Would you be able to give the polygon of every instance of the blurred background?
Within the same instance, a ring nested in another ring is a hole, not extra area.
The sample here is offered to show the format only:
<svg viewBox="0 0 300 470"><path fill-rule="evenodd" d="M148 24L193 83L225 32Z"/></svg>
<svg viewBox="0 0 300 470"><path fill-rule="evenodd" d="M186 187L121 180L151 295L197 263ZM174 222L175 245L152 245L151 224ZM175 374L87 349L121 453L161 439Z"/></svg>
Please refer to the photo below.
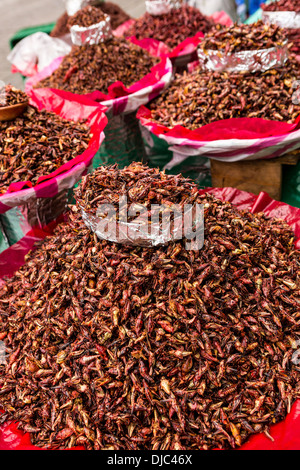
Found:
<svg viewBox="0 0 300 470"><path fill-rule="evenodd" d="M11 65L7 60L7 56L10 50L9 43L9 39L20 29L28 27L41 25L47 23L55 22L65 10L64 5L62 0L0 0L0 79L6 83L10 83L18 87L23 88L23 83L20 74L11 74ZM114 0L114 2L122 7L131 17L137 17L144 13L145 9L145 4L144 0Z"/></svg>

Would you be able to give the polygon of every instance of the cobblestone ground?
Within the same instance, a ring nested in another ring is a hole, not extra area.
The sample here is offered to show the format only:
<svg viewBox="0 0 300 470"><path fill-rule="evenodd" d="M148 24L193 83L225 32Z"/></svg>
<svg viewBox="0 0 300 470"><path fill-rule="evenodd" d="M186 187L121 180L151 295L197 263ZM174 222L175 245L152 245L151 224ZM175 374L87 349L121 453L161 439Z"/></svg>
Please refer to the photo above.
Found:
<svg viewBox="0 0 300 470"><path fill-rule="evenodd" d="M64 5L63 0L0 0L0 79L7 83L11 83L18 87L23 88L23 83L19 74L11 74L11 65L7 60L7 56L10 50L9 43L9 39L20 29L54 22L64 12ZM133 17L137 17L145 11L144 0L112 0L118 4Z"/></svg>

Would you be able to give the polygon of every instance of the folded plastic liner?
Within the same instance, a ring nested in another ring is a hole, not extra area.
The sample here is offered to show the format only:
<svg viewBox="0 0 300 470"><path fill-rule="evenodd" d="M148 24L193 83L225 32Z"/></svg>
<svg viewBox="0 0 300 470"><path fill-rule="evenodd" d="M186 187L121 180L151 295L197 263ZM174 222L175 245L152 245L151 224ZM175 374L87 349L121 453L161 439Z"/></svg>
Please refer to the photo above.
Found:
<svg viewBox="0 0 300 470"><path fill-rule="evenodd" d="M186 178L191 178L197 185L200 188L210 187L212 183L210 159L204 156L197 156L197 159L193 156L189 157L183 161L174 165L171 163L173 160L173 153L168 143L151 132L150 130L143 126L141 126L141 131L148 165L153 168L158 168L165 171L166 173L171 175L180 174Z"/></svg>
<svg viewBox="0 0 300 470"><path fill-rule="evenodd" d="M16 44L16 45L12 50L7 57L7 59L12 65L13 69L18 71L27 77L32 76L39 72L49 65L54 60L58 57L67 55L71 50L71 40L68 35L63 38L65 39L51 37L44 32L37 32L26 37Z"/></svg>
<svg viewBox="0 0 300 470"><path fill-rule="evenodd" d="M0 253L4 251L9 248L9 241L7 236L1 219L2 218L0 215Z"/></svg>

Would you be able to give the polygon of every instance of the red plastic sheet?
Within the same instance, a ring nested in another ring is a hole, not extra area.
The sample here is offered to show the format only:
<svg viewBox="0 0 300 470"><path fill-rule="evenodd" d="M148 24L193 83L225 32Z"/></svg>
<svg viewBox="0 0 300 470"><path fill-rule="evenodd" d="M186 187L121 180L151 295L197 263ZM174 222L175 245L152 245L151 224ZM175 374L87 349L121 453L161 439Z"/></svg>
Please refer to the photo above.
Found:
<svg viewBox="0 0 300 470"><path fill-rule="evenodd" d="M297 249L300 249L300 209L292 207L284 203L273 200L266 193L262 192L258 196L232 188L210 188L199 191L202 193L209 192L222 201L228 201L241 209L247 209L253 212L264 212L267 216L271 217L284 219L291 227L294 231L297 239L296 244ZM252 436L239 450L300 450L300 400L297 400L294 404L289 415L281 423L271 426L270 431L273 440L271 440L263 434L257 434ZM41 450L37 447L31 445L29 434L21 431L17 429L17 423L14 422L0 426L0 450ZM82 447L76 447L77 451L83 449Z"/></svg>
<svg viewBox="0 0 300 470"><path fill-rule="evenodd" d="M163 135L191 141L207 142L211 141L235 139L262 139L273 136L279 136L286 135L300 129L300 116L291 124L284 122L259 118L236 118L226 119L207 124L195 130L190 130L182 126L176 126L170 128L152 121L151 118L151 112L146 106L141 106L137 115L143 125L150 127L152 132L156 135Z"/></svg>

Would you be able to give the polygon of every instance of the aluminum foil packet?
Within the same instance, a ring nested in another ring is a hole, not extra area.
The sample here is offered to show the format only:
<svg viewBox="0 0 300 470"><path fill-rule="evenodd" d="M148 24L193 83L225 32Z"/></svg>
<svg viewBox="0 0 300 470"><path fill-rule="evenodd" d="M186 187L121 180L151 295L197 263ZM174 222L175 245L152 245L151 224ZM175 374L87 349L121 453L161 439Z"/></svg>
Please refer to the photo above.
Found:
<svg viewBox="0 0 300 470"><path fill-rule="evenodd" d="M72 26L70 30L71 38L73 44L78 46L85 45L93 45L98 44L105 41L113 37L110 19L110 16L106 15L104 20L94 25L88 27L84 27L77 25Z"/></svg>
<svg viewBox="0 0 300 470"><path fill-rule="evenodd" d="M130 206L129 211L123 214L121 210L117 218L115 207L109 204L102 206L100 213L98 209L96 216L85 211L83 207L80 207L82 218L85 224L90 230L96 234L99 239L105 240L123 245L147 247L155 247L165 245L172 241L184 239L193 246L191 249L201 249L204 242L204 210L203 205L198 204L192 205L186 205L183 210L179 207L165 206L154 205L149 211L142 205L137 203Z"/></svg>
<svg viewBox="0 0 300 470"><path fill-rule="evenodd" d="M180 8L182 5L182 0L147 0L145 1L146 9L147 13L148 13L154 16L159 16L168 13L173 9L176 8Z"/></svg>
<svg viewBox="0 0 300 470"><path fill-rule="evenodd" d="M200 46L198 49L198 59L201 67L207 70L219 72L227 71L230 72L251 72L253 73L259 71L263 72L276 67L282 67L288 59L289 54L288 52L287 41L283 46L279 46L272 48L257 50L251 50L238 52L231 54L224 54L220 51L216 50L208 50L204 51Z"/></svg>
<svg viewBox="0 0 300 470"><path fill-rule="evenodd" d="M300 27L300 13L292 11L284 11L272 12L264 11L262 15L262 19L264 23L274 24L280 26L281 28L292 29L299 29Z"/></svg>

